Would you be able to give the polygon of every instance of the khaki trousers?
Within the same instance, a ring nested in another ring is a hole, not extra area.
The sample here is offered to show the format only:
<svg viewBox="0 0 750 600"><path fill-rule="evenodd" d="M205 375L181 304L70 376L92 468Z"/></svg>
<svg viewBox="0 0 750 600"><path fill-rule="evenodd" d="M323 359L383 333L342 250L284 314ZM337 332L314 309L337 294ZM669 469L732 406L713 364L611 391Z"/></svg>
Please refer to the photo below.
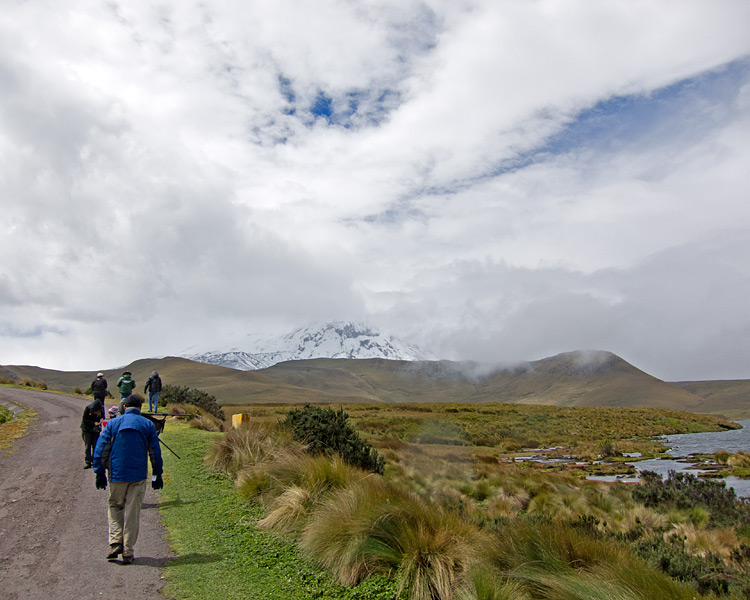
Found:
<svg viewBox="0 0 750 600"><path fill-rule="evenodd" d="M110 494L108 504L109 530L109 544L123 544L122 556L134 556L133 548L138 536L141 505L145 494L147 479L136 482L110 482Z"/></svg>

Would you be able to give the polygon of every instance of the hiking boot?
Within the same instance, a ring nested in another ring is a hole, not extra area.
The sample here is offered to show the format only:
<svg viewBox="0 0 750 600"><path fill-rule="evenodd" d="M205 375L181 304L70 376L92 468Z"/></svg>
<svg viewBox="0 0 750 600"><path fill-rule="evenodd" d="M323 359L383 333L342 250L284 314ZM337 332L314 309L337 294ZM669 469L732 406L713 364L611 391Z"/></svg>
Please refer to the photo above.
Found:
<svg viewBox="0 0 750 600"><path fill-rule="evenodd" d="M134 556L132 555L123 555L122 558L122 562L125 566L126 565L132 564L134 560Z"/></svg>
<svg viewBox="0 0 750 600"><path fill-rule="evenodd" d="M123 548L122 544L110 544L110 550L106 557L109 561L116 558L123 552Z"/></svg>
<svg viewBox="0 0 750 600"><path fill-rule="evenodd" d="M85 464L84 469L90 469L92 468L92 464Z"/></svg>

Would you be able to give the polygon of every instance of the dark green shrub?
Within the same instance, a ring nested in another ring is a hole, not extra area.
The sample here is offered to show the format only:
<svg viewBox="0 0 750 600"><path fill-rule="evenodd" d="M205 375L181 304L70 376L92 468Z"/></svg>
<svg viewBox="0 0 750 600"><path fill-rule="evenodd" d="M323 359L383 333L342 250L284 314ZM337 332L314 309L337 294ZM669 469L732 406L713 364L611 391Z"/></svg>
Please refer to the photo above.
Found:
<svg viewBox="0 0 750 600"><path fill-rule="evenodd" d="M23 386L32 388L36 388L44 390L48 389L46 382L42 381L36 381L29 379L25 379L22 383Z"/></svg>
<svg viewBox="0 0 750 600"><path fill-rule="evenodd" d="M698 556L690 553L685 547L684 540L674 536L665 540L661 535L641 540L635 546L636 553L642 557L648 562L673 578L696 586L701 594L713 593L719 595L727 595L729 591L729 581L724 563L720 557L710 553L704 556Z"/></svg>
<svg viewBox="0 0 750 600"><path fill-rule="evenodd" d="M225 415L216 398L204 391L183 386L176 386L167 384L163 386L159 396L159 406L164 407L171 403L190 404L202 408L214 416L222 420L225 420Z"/></svg>
<svg viewBox="0 0 750 600"><path fill-rule="evenodd" d="M642 471L641 476L641 485L634 487L633 498L651 508L669 509L674 508L688 510L699 505L711 513L710 523L715 526L722 525L734 525L750 522L750 506L738 500L734 490L726 487L725 482L699 478L689 473L677 473L669 470L667 480L662 480L661 476L651 471Z"/></svg>
<svg viewBox="0 0 750 600"><path fill-rule="evenodd" d="M384 473L385 459L367 441L362 439L349 421L348 415L341 409L337 411L329 408L322 408L305 404L303 408L291 409L282 424L291 430L294 438L305 444L309 453L316 454L338 453L346 463L380 474Z"/></svg>
<svg viewBox="0 0 750 600"><path fill-rule="evenodd" d="M2 424L10 420L13 416L13 415L12 411L3 406L0 406L0 424Z"/></svg>

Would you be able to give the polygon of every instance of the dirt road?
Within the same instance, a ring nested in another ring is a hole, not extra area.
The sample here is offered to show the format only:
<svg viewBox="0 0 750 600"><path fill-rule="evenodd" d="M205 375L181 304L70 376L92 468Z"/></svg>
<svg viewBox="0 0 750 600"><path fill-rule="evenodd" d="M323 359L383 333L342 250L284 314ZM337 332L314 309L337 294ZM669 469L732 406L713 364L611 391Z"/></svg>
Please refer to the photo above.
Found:
<svg viewBox="0 0 750 600"><path fill-rule="evenodd" d="M81 600L105 598L109 600L164 599L158 591L164 584L159 573L170 557L157 509L159 500L156 493L148 487L141 517L140 534L135 549L136 561L131 565L107 561L107 491L95 490L93 470L84 470L84 449L79 427L83 410L90 399L38 391L0 388L0 401L6 404L13 402L28 406L40 416L24 437L14 442L10 450L0 451L0 596L6 600L30 600L54 598L58 600Z"/></svg>

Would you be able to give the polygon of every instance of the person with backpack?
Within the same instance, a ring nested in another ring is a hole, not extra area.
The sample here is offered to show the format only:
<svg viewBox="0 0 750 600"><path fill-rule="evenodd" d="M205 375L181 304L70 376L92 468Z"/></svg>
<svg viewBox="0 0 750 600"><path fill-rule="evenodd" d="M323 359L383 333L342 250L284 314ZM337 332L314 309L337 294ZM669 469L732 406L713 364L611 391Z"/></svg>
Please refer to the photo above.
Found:
<svg viewBox="0 0 750 600"><path fill-rule="evenodd" d="M94 452L93 461L97 489L105 490L109 482L110 492L108 501L109 549L106 558L111 561L122 555L122 564L131 564L134 560L134 546L138 537L140 512L146 488L149 460L153 477L151 484L154 490L163 488L163 465L158 436L154 423L141 415L142 398L134 394L125 399L125 413L109 421L100 436Z"/></svg>
<svg viewBox="0 0 750 600"><path fill-rule="evenodd" d="M103 373L99 372L96 376L96 379L92 382L91 387L94 399L100 401L102 408L102 412L104 412L105 404L105 399L108 385L107 381L104 377Z"/></svg>
<svg viewBox="0 0 750 600"><path fill-rule="evenodd" d="M144 391L147 395L148 399L149 412L158 412L158 404L159 394L162 388L162 382L159 375L156 371L153 371L146 383Z"/></svg>

